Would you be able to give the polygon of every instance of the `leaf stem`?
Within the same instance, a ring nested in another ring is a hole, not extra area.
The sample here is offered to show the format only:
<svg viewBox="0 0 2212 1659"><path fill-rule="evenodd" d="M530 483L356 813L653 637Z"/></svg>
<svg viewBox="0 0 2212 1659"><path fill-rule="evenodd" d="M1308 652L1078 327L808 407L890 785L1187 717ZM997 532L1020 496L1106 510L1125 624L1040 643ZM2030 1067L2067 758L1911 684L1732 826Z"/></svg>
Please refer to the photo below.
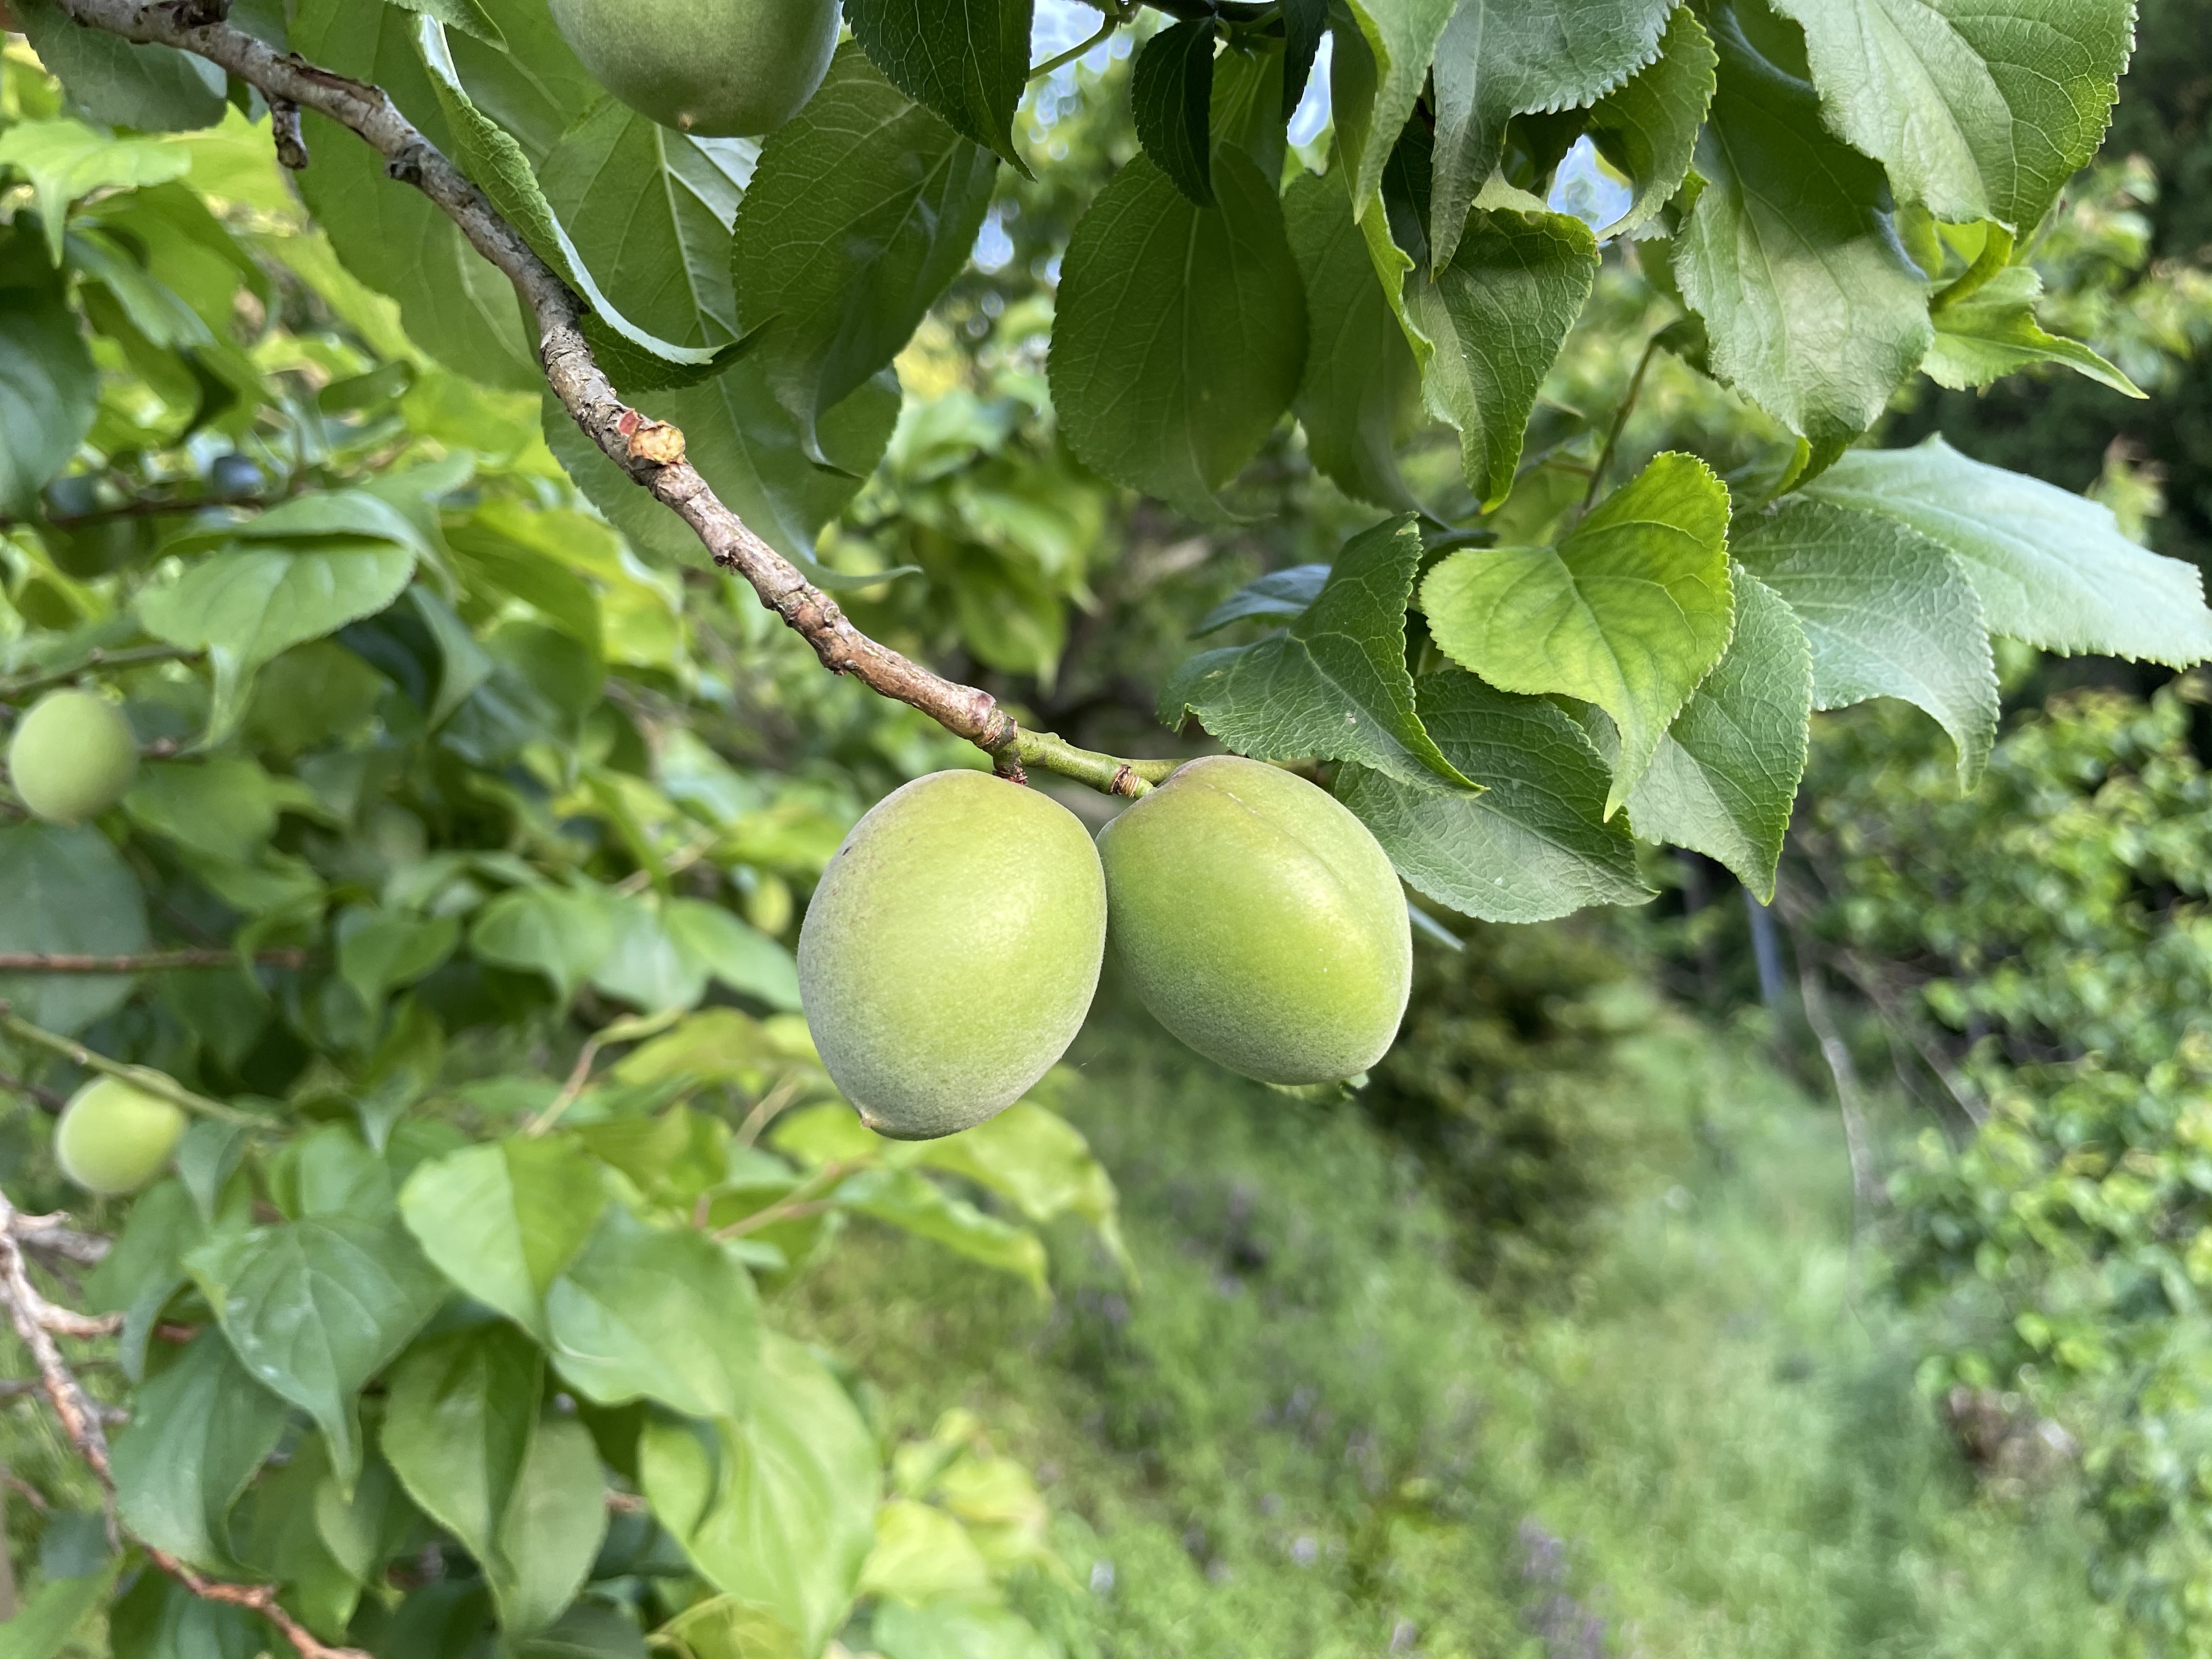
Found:
<svg viewBox="0 0 2212 1659"><path fill-rule="evenodd" d="M1937 315L1972 295L2011 264L2015 242L2012 233L1993 221L1986 225L1984 248L1966 271L1930 299L1930 313Z"/></svg>
<svg viewBox="0 0 2212 1659"><path fill-rule="evenodd" d="M246 1127L266 1127L268 1121L193 1092L158 1070L113 1060L68 1037L49 1031L15 1015L9 1003L0 1000L0 1034L55 1054L83 1068L116 1079L194 1115Z"/></svg>
<svg viewBox="0 0 2212 1659"><path fill-rule="evenodd" d="M1581 507L1585 514L1595 503L1626 425L1638 401L1651 364L1661 347L1656 335L1645 346L1628 387L1609 427L1599 456L1591 471L1590 480Z"/></svg>
<svg viewBox="0 0 2212 1659"><path fill-rule="evenodd" d="M1119 4L1109 4L1105 9L1104 21L1096 33L1079 45L1062 52L1031 69L1027 78L1033 82L1080 58L1110 39L1127 20L1127 10Z"/></svg>
<svg viewBox="0 0 2212 1659"><path fill-rule="evenodd" d="M1080 781L1105 793L1134 799L1148 793L1183 763L1171 759L1132 760L1076 747L1054 733L1018 730L1012 742L994 755L1000 775L1024 781L1026 768L1038 768Z"/></svg>

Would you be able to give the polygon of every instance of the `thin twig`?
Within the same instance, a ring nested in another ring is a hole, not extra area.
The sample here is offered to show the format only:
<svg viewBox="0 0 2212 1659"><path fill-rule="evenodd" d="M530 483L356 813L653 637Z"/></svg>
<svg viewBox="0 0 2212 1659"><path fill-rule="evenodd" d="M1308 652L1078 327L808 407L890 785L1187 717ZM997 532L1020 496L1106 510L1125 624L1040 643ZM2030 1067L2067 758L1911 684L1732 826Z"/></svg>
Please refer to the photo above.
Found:
<svg viewBox="0 0 2212 1659"><path fill-rule="evenodd" d="M38 1026L16 1016L6 1001L0 1001L0 1034L48 1050L81 1067L117 1079L194 1115L248 1127L264 1127L266 1121L190 1091L163 1073L150 1068L113 1060L68 1037Z"/></svg>
<svg viewBox="0 0 2212 1659"><path fill-rule="evenodd" d="M373 1659L361 1650L327 1645L297 1621L281 1605L276 1587L267 1585L243 1586L207 1577L163 1551L148 1546L147 1556L156 1567L203 1600L243 1608L259 1615L276 1628L302 1659Z"/></svg>
<svg viewBox="0 0 2212 1659"><path fill-rule="evenodd" d="M65 684L94 671L177 661L194 661L204 654L201 651L169 646L148 646L113 651L94 649L70 665L0 682L0 702L14 702L51 687Z"/></svg>
<svg viewBox="0 0 2212 1659"><path fill-rule="evenodd" d="M103 956L63 953L0 952L0 974L93 975L225 969L241 966L241 959L236 951L217 949L183 949L124 955ZM252 960L260 965L296 969L306 966L310 956L306 950L289 949L258 953Z"/></svg>
<svg viewBox="0 0 2212 1659"><path fill-rule="evenodd" d="M262 91L350 129L384 156L388 176L419 189L455 223L473 248L511 280L538 324L540 358L550 390L586 435L634 481L689 524L719 567L747 580L763 602L808 641L824 666L915 708L988 754L1010 778L1031 763L1137 795L1152 787L1134 762L1099 775L1090 757L1055 744L1026 745L1018 723L987 691L945 678L860 631L836 603L739 520L689 462L683 432L625 404L598 362L585 331L587 307L465 173L414 126L381 89L282 53L224 21L226 0L58 0L74 21L137 43L168 46L196 54Z"/></svg>
<svg viewBox="0 0 2212 1659"><path fill-rule="evenodd" d="M1581 509L1585 513L1595 504L1629 419L1638 402L1648 372L1661 346L1656 335L1646 345L1622 400L1617 409L1596 462L1593 467Z"/></svg>
<svg viewBox="0 0 2212 1659"><path fill-rule="evenodd" d="M1117 3L1105 7L1105 20L1097 32L1080 44L1060 52L1030 69L1028 75L1029 81L1036 81L1082 58L1109 40L1126 21L1126 13Z"/></svg>
<svg viewBox="0 0 2212 1659"><path fill-rule="evenodd" d="M556 1125L588 1086L597 1060L605 1048L617 1043L639 1041L661 1033L678 1022L687 1011L673 1007L655 1014L620 1018L593 1032L581 1048L561 1092L526 1127L524 1133L532 1137L542 1137Z"/></svg>
<svg viewBox="0 0 2212 1659"><path fill-rule="evenodd" d="M797 1073L784 1078L753 1107L735 1133L735 1145L740 1148L748 1148L753 1146L770 1122L794 1102L803 1085L804 1079Z"/></svg>
<svg viewBox="0 0 2212 1659"><path fill-rule="evenodd" d="M719 1241L729 1241L775 1224L821 1212L832 1206L832 1201L817 1197L860 1166L855 1164L831 1162L797 1186L780 1201L717 1231L713 1236Z"/></svg>
<svg viewBox="0 0 2212 1659"><path fill-rule="evenodd" d="M1870 1142L1864 1120L1861 1085L1849 1048L1833 1019L1815 962L1792 937L1800 965L1800 986L1805 1012L1836 1086L1851 1171L1855 1206L1869 1210L1879 1205L1884 1194L1873 1161Z"/></svg>
<svg viewBox="0 0 2212 1659"><path fill-rule="evenodd" d="M66 1107L68 1097L11 1073L0 1073L0 1094L12 1092L24 1096L49 1115L57 1115Z"/></svg>

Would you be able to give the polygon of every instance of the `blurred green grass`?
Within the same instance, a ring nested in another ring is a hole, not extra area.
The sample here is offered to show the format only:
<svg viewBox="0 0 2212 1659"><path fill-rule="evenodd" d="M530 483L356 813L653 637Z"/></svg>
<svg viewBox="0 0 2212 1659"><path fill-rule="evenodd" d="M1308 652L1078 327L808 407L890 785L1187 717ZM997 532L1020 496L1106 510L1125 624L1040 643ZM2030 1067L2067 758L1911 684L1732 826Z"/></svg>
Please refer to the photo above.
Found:
<svg viewBox="0 0 2212 1659"><path fill-rule="evenodd" d="M1036 1612L1077 1655L1285 1659L1414 1651L1437 1659L2093 1659L2122 1651L2114 1620L2089 1594L2069 1494L1986 1496L1912 1384L1913 1351L1865 1285L1879 1265L1855 1250L1848 1168L1836 1116L1759 1059L1752 1043L1655 1015L1584 1086L1577 1156L1600 1160L1591 1221L1540 1294L1525 1268L1481 1290L1465 1270L1468 1218L1446 1213L1433 1170L1354 1105L1315 1106L1239 1081L1188 1056L1146 1023L1108 1014L1085 1035L1064 1103L1115 1172L1142 1283L1127 1285L1081 1236L1057 1238L1054 1304L928 1249L857 1232L797 1292L800 1320L880 1388L889 1427L914 1434L956 1404L978 1412L1001 1448L1040 1469L1079 1589L1040 1596Z"/></svg>

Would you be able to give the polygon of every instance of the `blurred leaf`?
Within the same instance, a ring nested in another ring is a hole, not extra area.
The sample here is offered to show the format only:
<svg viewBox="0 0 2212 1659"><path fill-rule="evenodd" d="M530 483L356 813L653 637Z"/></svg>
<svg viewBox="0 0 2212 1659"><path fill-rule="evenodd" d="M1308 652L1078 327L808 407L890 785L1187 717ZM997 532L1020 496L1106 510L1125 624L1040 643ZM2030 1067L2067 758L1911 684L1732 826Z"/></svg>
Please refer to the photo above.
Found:
<svg viewBox="0 0 2212 1659"><path fill-rule="evenodd" d="M92 1613L106 1601L113 1586L119 1563L92 1575L48 1581L33 1592L0 1627L0 1659L53 1659L70 1645L70 1638Z"/></svg>
<svg viewBox="0 0 2212 1659"><path fill-rule="evenodd" d="M696 1425L648 1419L641 1442L642 1487L656 1515L710 1583L739 1601L763 1608L795 1638L801 1653L814 1654L846 1618L873 1539L873 1518L883 1481L874 1437L834 1377L797 1342L768 1333L754 1407L747 1419Z"/></svg>
<svg viewBox="0 0 2212 1659"><path fill-rule="evenodd" d="M131 1423L115 1438L112 1453L118 1511L132 1534L195 1565L217 1573L234 1570L228 1540L228 1514L285 1431L288 1414L283 1403L248 1376L220 1333L208 1328L193 1339L167 1368L136 1393Z"/></svg>
<svg viewBox="0 0 2212 1659"><path fill-rule="evenodd" d="M179 177L190 168L189 155L156 140L113 137L72 119L21 122L0 131L0 168L13 167L29 182L52 264L62 264L64 228L69 210L76 203L102 190L151 185Z"/></svg>
<svg viewBox="0 0 2212 1659"><path fill-rule="evenodd" d="M452 917L424 917L357 906L343 914L337 925L339 974L368 1007L380 1008L387 994L433 972L450 957L459 939L459 922Z"/></svg>
<svg viewBox="0 0 2212 1659"><path fill-rule="evenodd" d="M540 1419L524 1454L510 1499L499 1528L496 1550L487 1567L503 1631L521 1637L553 1626L583 1587L606 1532L608 1514L604 1479L592 1437L583 1424L550 1412Z"/></svg>
<svg viewBox="0 0 2212 1659"><path fill-rule="evenodd" d="M416 1504L451 1532L480 1563L497 1559L499 1529L510 1508L538 1419L544 1358L534 1342L504 1324L488 1324L426 1339L408 1351L390 1372L387 1402L379 1443L384 1455Z"/></svg>
<svg viewBox="0 0 2212 1659"><path fill-rule="evenodd" d="M690 1659L808 1659L799 1639L770 1610L727 1595L700 1602L663 1626L656 1636L682 1644L677 1650Z"/></svg>
<svg viewBox="0 0 2212 1659"><path fill-rule="evenodd" d="M514 1320L544 1342L550 1335L545 1302L548 1291L584 1247L606 1200L599 1170L571 1139L512 1136L495 1143L473 1146L416 1168L400 1194L399 1206L406 1225L431 1261L466 1293Z"/></svg>
<svg viewBox="0 0 2212 1659"><path fill-rule="evenodd" d="M565 1382L599 1405L615 1406L648 1398L691 1417L741 1419L752 1398L762 1358L757 1305L750 1277L720 1246L696 1231L650 1228L618 1205L609 1209L586 1248L548 1295L551 1355Z"/></svg>
<svg viewBox="0 0 2212 1659"><path fill-rule="evenodd" d="M861 1574L860 1594L888 1596L911 1604L922 1604L941 1596L987 1602L999 1599L989 1566L960 1522L943 1510L909 1499L897 1498L884 1503L876 1517L876 1542Z"/></svg>
<svg viewBox="0 0 2212 1659"><path fill-rule="evenodd" d="M1314 604L1328 580L1332 567L1320 563L1301 565L1270 573L1248 584L1209 612L1192 632L1192 637L1203 637L1240 621L1264 618L1288 623L1300 617Z"/></svg>
<svg viewBox="0 0 2212 1659"><path fill-rule="evenodd" d="M476 955L503 966L540 974L550 981L564 1003L605 961L617 943L612 908L596 893L549 887L526 887L512 889L483 906L471 926L470 944Z"/></svg>
<svg viewBox="0 0 2212 1659"><path fill-rule="evenodd" d="M989 1267L1023 1279L1042 1298L1049 1295L1045 1249L1036 1233L987 1214L911 1169L874 1168L862 1170L844 1181L835 1192L837 1204L945 1247Z"/></svg>
<svg viewBox="0 0 2212 1659"><path fill-rule="evenodd" d="M1225 151L1215 166L1218 208L1198 209L1152 162L1139 158L1116 173L1076 228L1066 252L1049 367L1052 393L1063 432L1079 458L1105 477L1157 495L1198 518L1221 519L1227 510L1217 494L1258 451L1298 389L1306 329L1304 292L1273 188L1242 155Z"/></svg>
<svg viewBox="0 0 2212 1659"><path fill-rule="evenodd" d="M1163 690L1160 715L1172 730L1191 714L1233 750L1269 761L1317 757L1356 762L1418 786L1473 787L1438 749L1419 721L1406 659L1405 611L1423 551L1420 536L1410 517L1387 521L1348 542L1314 602L1284 630L1256 643L1204 653L1179 665Z"/></svg>
<svg viewBox="0 0 2212 1659"><path fill-rule="evenodd" d="M98 386L93 362L74 315L58 297L42 289L0 286L0 512L13 516L36 514L40 489L68 464L89 430L97 410Z"/></svg>
<svg viewBox="0 0 2212 1659"><path fill-rule="evenodd" d="M143 896L134 876L98 830L24 823L0 827L0 951L35 953L129 954L146 950L149 941ZM73 1034L122 1006L136 983L130 976L0 975L0 995L21 1017L50 1029Z"/></svg>
<svg viewBox="0 0 2212 1659"><path fill-rule="evenodd" d="M872 1629L872 1640L885 1659L1049 1659L1054 1648L1028 1623L1009 1611L949 1601L919 1607L893 1601L880 1609Z"/></svg>
<svg viewBox="0 0 2212 1659"><path fill-rule="evenodd" d="M723 908L696 900L678 899L668 902L662 909L661 925L687 957L730 989L755 998L772 1009L796 1012L800 1007L795 960L787 948L755 929Z"/></svg>

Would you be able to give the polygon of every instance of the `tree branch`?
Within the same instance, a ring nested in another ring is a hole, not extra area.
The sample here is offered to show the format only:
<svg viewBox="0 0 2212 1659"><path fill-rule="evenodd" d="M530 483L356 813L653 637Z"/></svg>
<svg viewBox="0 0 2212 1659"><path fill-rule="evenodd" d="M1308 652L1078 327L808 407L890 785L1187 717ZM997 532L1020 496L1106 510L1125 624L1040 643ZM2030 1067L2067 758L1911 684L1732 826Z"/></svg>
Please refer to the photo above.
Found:
<svg viewBox="0 0 2212 1659"><path fill-rule="evenodd" d="M832 599L740 520L688 461L682 432L626 404L598 363L582 328L588 308L460 169L418 131L382 90L278 52L226 21L229 0L58 0L74 21L134 42L168 46L196 54L260 90L269 100L313 112L354 131L385 158L387 174L420 190L455 223L473 247L512 282L538 326L540 361L552 392L585 434L634 481L689 525L720 568L744 578L766 605L809 642L825 668L857 678L879 694L914 708L993 757L1003 775L1019 777L1024 763L1019 726L988 693L943 678L860 631ZM1059 771L1064 746L1037 749L1032 763ZM1087 759L1068 775L1100 787Z"/></svg>
<svg viewBox="0 0 2212 1659"><path fill-rule="evenodd" d="M16 1017L7 1002L0 1000L0 1034L49 1051L83 1068L120 1080L194 1115L248 1127L265 1127L265 1120L191 1091L160 1071L111 1060L69 1038Z"/></svg>
<svg viewBox="0 0 2212 1659"><path fill-rule="evenodd" d="M125 974L221 969L242 965L238 952L219 949L181 949L124 955L103 956L63 953L0 952L0 973L68 975ZM252 960L260 965L294 969L304 967L309 957L306 950L289 949L258 953Z"/></svg>

